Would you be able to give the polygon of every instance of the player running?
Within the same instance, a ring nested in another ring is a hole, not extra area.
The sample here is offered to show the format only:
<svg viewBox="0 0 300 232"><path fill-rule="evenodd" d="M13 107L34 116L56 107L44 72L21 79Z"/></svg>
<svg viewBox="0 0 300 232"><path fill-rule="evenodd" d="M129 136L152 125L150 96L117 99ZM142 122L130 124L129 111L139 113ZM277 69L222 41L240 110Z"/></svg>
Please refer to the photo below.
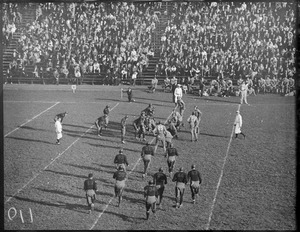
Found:
<svg viewBox="0 0 300 232"><path fill-rule="evenodd" d="M191 168L192 170L188 172L188 181L190 184L190 189L191 191L193 204L195 204L196 199L196 195L197 197L199 196L200 184L202 183L202 179L200 173L200 172L195 169L195 165L192 165Z"/></svg>
<svg viewBox="0 0 300 232"><path fill-rule="evenodd" d="M105 116L106 114L105 121L105 130L107 128L109 121L109 114L111 110L109 105L108 105L104 108L103 113Z"/></svg>
<svg viewBox="0 0 300 232"><path fill-rule="evenodd" d="M121 166L119 166L117 171L113 174L113 179L117 180L116 181L114 189L115 195L115 197L118 197L118 204L117 206L119 207L122 200L122 198L123 190L125 186L125 182L127 178L127 175L123 167Z"/></svg>
<svg viewBox="0 0 300 232"><path fill-rule="evenodd" d="M127 160L127 158L125 154L123 154L123 149L120 149L119 152L120 153L116 155L114 160L114 164L116 164L116 169L118 170L120 165L121 166L122 166L125 172L126 170L126 166L129 166L129 164Z"/></svg>
<svg viewBox="0 0 300 232"><path fill-rule="evenodd" d="M178 154L177 150L171 142L169 149L168 147L166 153L165 157L167 157L167 161L169 174L172 179L172 175L174 167L176 160L176 156L178 156Z"/></svg>
<svg viewBox="0 0 300 232"><path fill-rule="evenodd" d="M89 212L90 214L93 209L94 211L94 203L96 198L96 194L95 193L97 190L97 184L93 178L93 174L91 172L88 176L88 179L84 181L84 189L86 192L86 196L87 204L89 208Z"/></svg>
<svg viewBox="0 0 300 232"><path fill-rule="evenodd" d="M146 146L143 147L141 152L141 156L143 160L144 164L144 172L142 176L144 179L147 174L147 171L150 163L151 161L151 156L154 156L154 150L152 146L151 146L149 142L148 143L147 141Z"/></svg>
<svg viewBox="0 0 300 232"><path fill-rule="evenodd" d="M145 112L142 112L139 118L135 119L133 123L133 125L135 129L135 138L138 139L138 137L141 141L142 138L140 137L143 137L143 141L147 140L145 139L145 135L146 131L145 124L146 119Z"/></svg>
<svg viewBox="0 0 300 232"><path fill-rule="evenodd" d="M182 118L183 116L183 115L185 108L185 104L182 99L182 98L179 97L177 101L177 107L175 108L179 107L179 112L181 116Z"/></svg>
<svg viewBox="0 0 300 232"><path fill-rule="evenodd" d="M176 108L174 109L173 110L171 115L171 119L170 120L174 123L177 130L178 131L179 131L181 126L184 126L183 122L183 118L177 110L176 112Z"/></svg>
<svg viewBox="0 0 300 232"><path fill-rule="evenodd" d="M107 126L107 119L108 115L106 114L104 114L104 115L100 117L95 121L95 125L97 129L97 135L100 137L102 135L102 131L103 127L106 128Z"/></svg>
<svg viewBox="0 0 300 232"><path fill-rule="evenodd" d="M157 190L156 186L154 184L153 180L150 180L148 183L148 185L144 187L144 195L146 206L146 218L148 221L150 213L150 207L152 211L155 216L156 210L156 202Z"/></svg>
<svg viewBox="0 0 300 232"><path fill-rule="evenodd" d="M160 209L162 208L162 202L164 190L167 183L167 176L163 173L163 169L161 168L160 167L158 172L154 174L153 179L155 187L156 185L157 191L157 204Z"/></svg>
<svg viewBox="0 0 300 232"><path fill-rule="evenodd" d="M198 120L196 116L194 110L187 120L190 125L191 133L191 141L194 142L192 141L197 141L198 139L198 135L196 131L198 123L197 120L198 122Z"/></svg>
<svg viewBox="0 0 300 232"><path fill-rule="evenodd" d="M172 180L174 182L176 182L175 190L176 204L176 208L178 208L182 207L183 198L185 189L185 186L188 180L187 178L187 174L184 172L182 166L179 170L179 172L175 173L175 174Z"/></svg>
<svg viewBox="0 0 300 232"><path fill-rule="evenodd" d="M159 121L158 125L156 127L153 131L154 136L156 136L156 142L155 146L154 153L156 153L158 146L159 142L162 142L163 146L163 149L165 153L166 151L166 146L165 137L167 129L166 128L163 124Z"/></svg>
<svg viewBox="0 0 300 232"><path fill-rule="evenodd" d="M127 115L121 119L121 141L124 145L125 141L124 140L126 132L126 125L128 117L128 115Z"/></svg>
<svg viewBox="0 0 300 232"><path fill-rule="evenodd" d="M177 129L175 125L175 122L171 120L168 120L168 126L167 124L168 128L167 131L169 131L174 138L178 138L177 131Z"/></svg>
<svg viewBox="0 0 300 232"><path fill-rule="evenodd" d="M197 118L196 128L196 132L199 136L200 130L200 128L199 127L202 115L202 113L196 105L194 109L195 115Z"/></svg>

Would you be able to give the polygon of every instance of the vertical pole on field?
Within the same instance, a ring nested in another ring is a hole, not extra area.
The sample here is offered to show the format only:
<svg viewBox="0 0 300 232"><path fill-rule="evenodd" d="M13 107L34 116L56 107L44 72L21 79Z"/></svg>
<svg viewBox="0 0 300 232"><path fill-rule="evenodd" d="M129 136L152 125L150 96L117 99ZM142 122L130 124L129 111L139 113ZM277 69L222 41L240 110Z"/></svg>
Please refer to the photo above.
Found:
<svg viewBox="0 0 300 232"><path fill-rule="evenodd" d="M123 89L121 87L121 100L123 97Z"/></svg>

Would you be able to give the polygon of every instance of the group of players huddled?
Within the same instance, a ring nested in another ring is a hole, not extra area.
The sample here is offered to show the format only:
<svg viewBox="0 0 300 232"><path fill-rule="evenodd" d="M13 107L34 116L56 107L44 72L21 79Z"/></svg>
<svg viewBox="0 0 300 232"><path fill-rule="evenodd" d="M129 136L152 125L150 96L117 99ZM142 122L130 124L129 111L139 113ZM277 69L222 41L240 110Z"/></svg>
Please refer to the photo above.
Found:
<svg viewBox="0 0 300 232"><path fill-rule="evenodd" d="M143 180L147 176L148 168L151 161L151 157L157 154L158 147L161 143L167 162L169 175L172 181L176 183L175 190L176 209L182 207L185 184L190 183L193 205L199 192L200 186L202 181L200 173L195 169L195 165L191 165L191 170L187 173L184 172L182 166L173 176L174 166L178 153L172 141L173 138L178 138L178 132L184 125L183 120L183 116L185 109L185 104L181 97L176 98L175 106L167 120L163 123L155 118L155 107L151 103L142 111L133 122L135 139L142 141L146 141L145 135L152 135L156 138L154 148L149 141L143 147L141 153L141 158L144 164L144 170L142 176ZM153 175L153 180L150 180L145 188L144 194L146 205L146 218L149 219L150 209L155 213L157 204L162 209L162 201L165 183L167 185L167 175L164 173L163 168L159 167L158 172ZM129 164L122 148L119 152L115 157L114 161L117 170L112 177L116 180L115 187L115 195L118 199L117 207L121 205L123 191L128 175L125 169ZM197 141L200 132L199 127L201 119L202 113L196 105L194 110L187 120L191 130L192 141ZM103 111L103 115L96 120L95 124L97 128L97 135L101 136L102 129L107 127L109 123L109 119L110 107L107 105ZM121 142L125 144L125 139L128 115L125 115L121 120L120 124L121 128ZM91 196L87 194L87 201L91 211L93 209L95 194ZM96 184L90 184L91 188L95 188ZM90 190L87 186L86 191ZM129 98L129 102L133 100Z"/></svg>
<svg viewBox="0 0 300 232"><path fill-rule="evenodd" d="M151 157L155 155L160 144L162 145L164 157L167 159L168 170L170 179L176 183L175 188L175 194L176 208L182 207L185 184L189 183L192 196L192 203L194 204L199 193L200 185L202 181L200 173L195 169L195 165L191 165L191 170L186 174L182 167L173 175L176 158L179 154L172 141L173 138L178 138L178 131L184 126L183 119L183 114L185 110L185 104L181 97L175 97L175 106L167 120L163 123L155 119L155 108L152 103L148 105L133 122L134 133L137 140L146 141L145 135L153 135L155 138L155 145L151 147L151 142L146 142L142 148L141 155L144 165L144 170L142 176L143 180L147 175L148 169L151 162ZM157 205L162 209L162 203L163 194L167 180L167 176L164 172L162 167L158 167L158 172L153 175L144 190L144 194L146 207L146 219L148 219L150 214L150 208L155 215ZM121 147L113 162L116 166L116 170L113 175L113 179L116 181L114 186L115 196L118 200L117 206L121 205L123 190L125 187L128 176L126 168L129 164L126 155ZM90 173L84 183L84 189L86 193L86 198L90 214L94 208L94 203L96 199L97 185L92 173ZM199 132L199 126L202 114L200 110L195 106L194 110L187 120L190 125L192 141L197 141ZM98 137L102 137L102 130L107 128L109 124L109 116L111 109L108 104L103 111L103 115L98 118L95 122ZM125 115L121 120L120 124L121 130L121 142L125 144L125 139L128 115ZM57 140L59 145L59 140L62 136L62 128L61 123L67 112L55 116L54 120L56 124L60 124L60 131L57 131L60 135ZM129 97L129 102L133 99ZM131 92L130 88L127 92Z"/></svg>

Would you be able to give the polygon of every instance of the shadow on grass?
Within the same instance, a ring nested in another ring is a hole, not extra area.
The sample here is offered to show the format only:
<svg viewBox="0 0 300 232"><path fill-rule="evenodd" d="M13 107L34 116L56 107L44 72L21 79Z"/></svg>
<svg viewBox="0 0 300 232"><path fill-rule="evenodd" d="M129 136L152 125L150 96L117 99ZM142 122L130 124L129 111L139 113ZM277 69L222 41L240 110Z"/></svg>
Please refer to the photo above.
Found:
<svg viewBox="0 0 300 232"><path fill-rule="evenodd" d="M19 128L24 129L25 129L37 131L50 131L48 130L37 128L35 128L27 126L23 126Z"/></svg>
<svg viewBox="0 0 300 232"><path fill-rule="evenodd" d="M204 101L222 102L226 103L239 104L239 101L232 101L228 100L231 98L214 97L213 96L209 97L201 97L195 98L195 96L190 96L186 98L194 99L198 99L200 100L200 99Z"/></svg>
<svg viewBox="0 0 300 232"><path fill-rule="evenodd" d="M230 138L230 136L218 135L213 134L201 133L200 131L200 135L202 135L214 137L228 138Z"/></svg>
<svg viewBox="0 0 300 232"><path fill-rule="evenodd" d="M80 196L71 194L64 191L58 190L54 190L39 188L40 187L36 188L35 189L45 192L56 194L62 195L73 198L85 199L85 197L84 196Z"/></svg>
<svg viewBox="0 0 300 232"><path fill-rule="evenodd" d="M204 133L200 132L198 136L202 136L200 135L214 137L226 138L230 138L230 136L220 135L212 134ZM186 130L181 130L178 132L189 134L191 134L191 132ZM178 140L181 141L190 141L190 139L188 139L184 140L179 137Z"/></svg>
<svg viewBox="0 0 300 232"><path fill-rule="evenodd" d="M119 213L114 212L110 211L105 211L105 213L112 215L114 215L121 218L123 221L132 222L136 222L134 221L138 219L141 220L145 220L145 217L141 217L137 218L138 217L133 217ZM122 204L121 202L121 206L122 208Z"/></svg>
<svg viewBox="0 0 300 232"><path fill-rule="evenodd" d="M172 103L171 98L172 100L172 95L170 95L170 101L164 101L160 99L156 100L156 99L139 97L135 97L135 99L141 99L149 101L153 101L164 102L169 103L173 106L170 106L170 107L174 108L173 105L174 107L174 103ZM152 104L158 106L162 106L159 104L152 103ZM150 103L145 103L144 101L144 104L148 104ZM169 106L164 106L164 107L168 107Z"/></svg>
<svg viewBox="0 0 300 232"><path fill-rule="evenodd" d="M10 137L5 137L7 138L19 140L31 142L35 142L49 144L55 145L55 142L41 141L43 140L34 139L22 138L12 137L8 136Z"/></svg>
<svg viewBox="0 0 300 232"><path fill-rule="evenodd" d="M63 126L71 127L75 127L80 128L88 129L91 127L77 125L69 124L64 124L63 122ZM91 123L90 122L90 124L91 124Z"/></svg>
<svg viewBox="0 0 300 232"><path fill-rule="evenodd" d="M91 146L97 147L101 147L112 148L117 150L115 153L114 151L115 155L117 155L120 148L123 147L123 144L121 144L117 146L113 146L107 145L98 144L86 143L89 144ZM139 152L141 152L141 150L136 150L127 148L123 148L124 151ZM103 141L108 141L112 142L109 140L105 140ZM132 141L127 141L130 142ZM141 145L143 145L142 143Z"/></svg>
<svg viewBox="0 0 300 232"><path fill-rule="evenodd" d="M112 165L107 165L96 163L91 163L97 165L103 168L107 168L111 169L116 170L116 166Z"/></svg>
<svg viewBox="0 0 300 232"><path fill-rule="evenodd" d="M97 100L100 101L105 101L103 100L108 101L109 101L116 102L114 101L119 102L120 100L121 99L116 99L104 98L95 98L96 102ZM123 93L123 97L124 99L124 95ZM109 105L108 102L107 104Z"/></svg>
<svg viewBox="0 0 300 232"><path fill-rule="evenodd" d="M90 166L79 165L75 164L69 164L65 163L65 165L66 165L78 168L85 170L87 170L92 171L90 170L97 172L105 172L113 174L115 173L115 171L111 171L103 170L99 168L95 168ZM98 175L95 175L95 180L98 180L105 183L111 184L112 182L102 178L98 177ZM86 176L85 178L87 178Z"/></svg>
<svg viewBox="0 0 300 232"><path fill-rule="evenodd" d="M23 201L40 204L46 206L61 208L65 208L66 209L83 213L85 213L87 212L82 210L87 210L87 206L80 204L74 203L68 203L60 201L57 201L57 203L51 203L51 202L35 200L23 197L15 196L15 199L22 201Z"/></svg>
<svg viewBox="0 0 300 232"><path fill-rule="evenodd" d="M57 174L68 176L80 178L82 178L86 179L87 177L88 176L81 175L70 173L68 173L56 171L46 169L45 171L50 172Z"/></svg>

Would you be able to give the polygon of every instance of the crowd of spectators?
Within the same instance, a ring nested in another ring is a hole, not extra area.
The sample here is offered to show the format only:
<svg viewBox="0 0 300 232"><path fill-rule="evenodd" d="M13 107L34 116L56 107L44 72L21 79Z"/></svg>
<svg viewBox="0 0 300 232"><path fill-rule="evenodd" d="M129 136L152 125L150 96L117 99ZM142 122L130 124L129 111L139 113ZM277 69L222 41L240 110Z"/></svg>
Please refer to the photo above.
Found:
<svg viewBox="0 0 300 232"><path fill-rule="evenodd" d="M285 77L290 78L295 76L295 11L294 3L283 2L168 2L168 8L164 13L169 19L161 40L160 62L156 65L156 75L183 76L178 83L189 83L199 76L206 77L212 76L219 80L228 77L232 79L251 77L276 78L280 81ZM20 30L22 32L18 47L13 56L14 60L10 67L17 69L20 75L25 75L24 66L30 65L34 66L33 76L38 78L50 76L56 79L63 78L80 78L87 73L101 73L105 75L105 84L118 83L120 79L135 79L147 68L150 57L154 56L152 41L159 19L157 12L161 9L162 2L149 2L129 3L125 2L63 3L47 2L38 4L35 22ZM6 29L10 23L19 20L22 16L17 12L18 5L9 4L4 14Z"/></svg>
<svg viewBox="0 0 300 232"><path fill-rule="evenodd" d="M157 68L158 75L194 76L196 73L203 77L229 77L232 79L238 79L241 75L244 79L249 74L252 78L257 74L273 78L273 76L281 79L286 76L293 77L296 71L295 66L295 7L293 2L189 2L173 2L171 7L168 12L170 15L165 31L161 39L162 44L160 58L160 62Z"/></svg>
<svg viewBox="0 0 300 232"><path fill-rule="evenodd" d="M16 25L17 25L22 21L22 17L21 10L24 8L20 7L20 4L14 3L3 3L2 6L2 45L4 46L8 46L8 45L17 29Z"/></svg>
<svg viewBox="0 0 300 232"><path fill-rule="evenodd" d="M102 2L88 3L58 3L49 2L39 4L36 10L36 20L26 28L22 32L17 51L22 65L32 65L35 67L34 76L39 77L53 76L53 72L57 78L66 78L81 77L86 73L106 73L106 82L112 84L117 78L121 78L121 71L126 71L126 75L122 75L125 78L132 78L132 75L140 74L148 65L149 57L153 56L153 50L151 46L151 40L158 18L154 11L162 4L157 2L146 2L138 4L123 2L116 2L106 3Z"/></svg>

